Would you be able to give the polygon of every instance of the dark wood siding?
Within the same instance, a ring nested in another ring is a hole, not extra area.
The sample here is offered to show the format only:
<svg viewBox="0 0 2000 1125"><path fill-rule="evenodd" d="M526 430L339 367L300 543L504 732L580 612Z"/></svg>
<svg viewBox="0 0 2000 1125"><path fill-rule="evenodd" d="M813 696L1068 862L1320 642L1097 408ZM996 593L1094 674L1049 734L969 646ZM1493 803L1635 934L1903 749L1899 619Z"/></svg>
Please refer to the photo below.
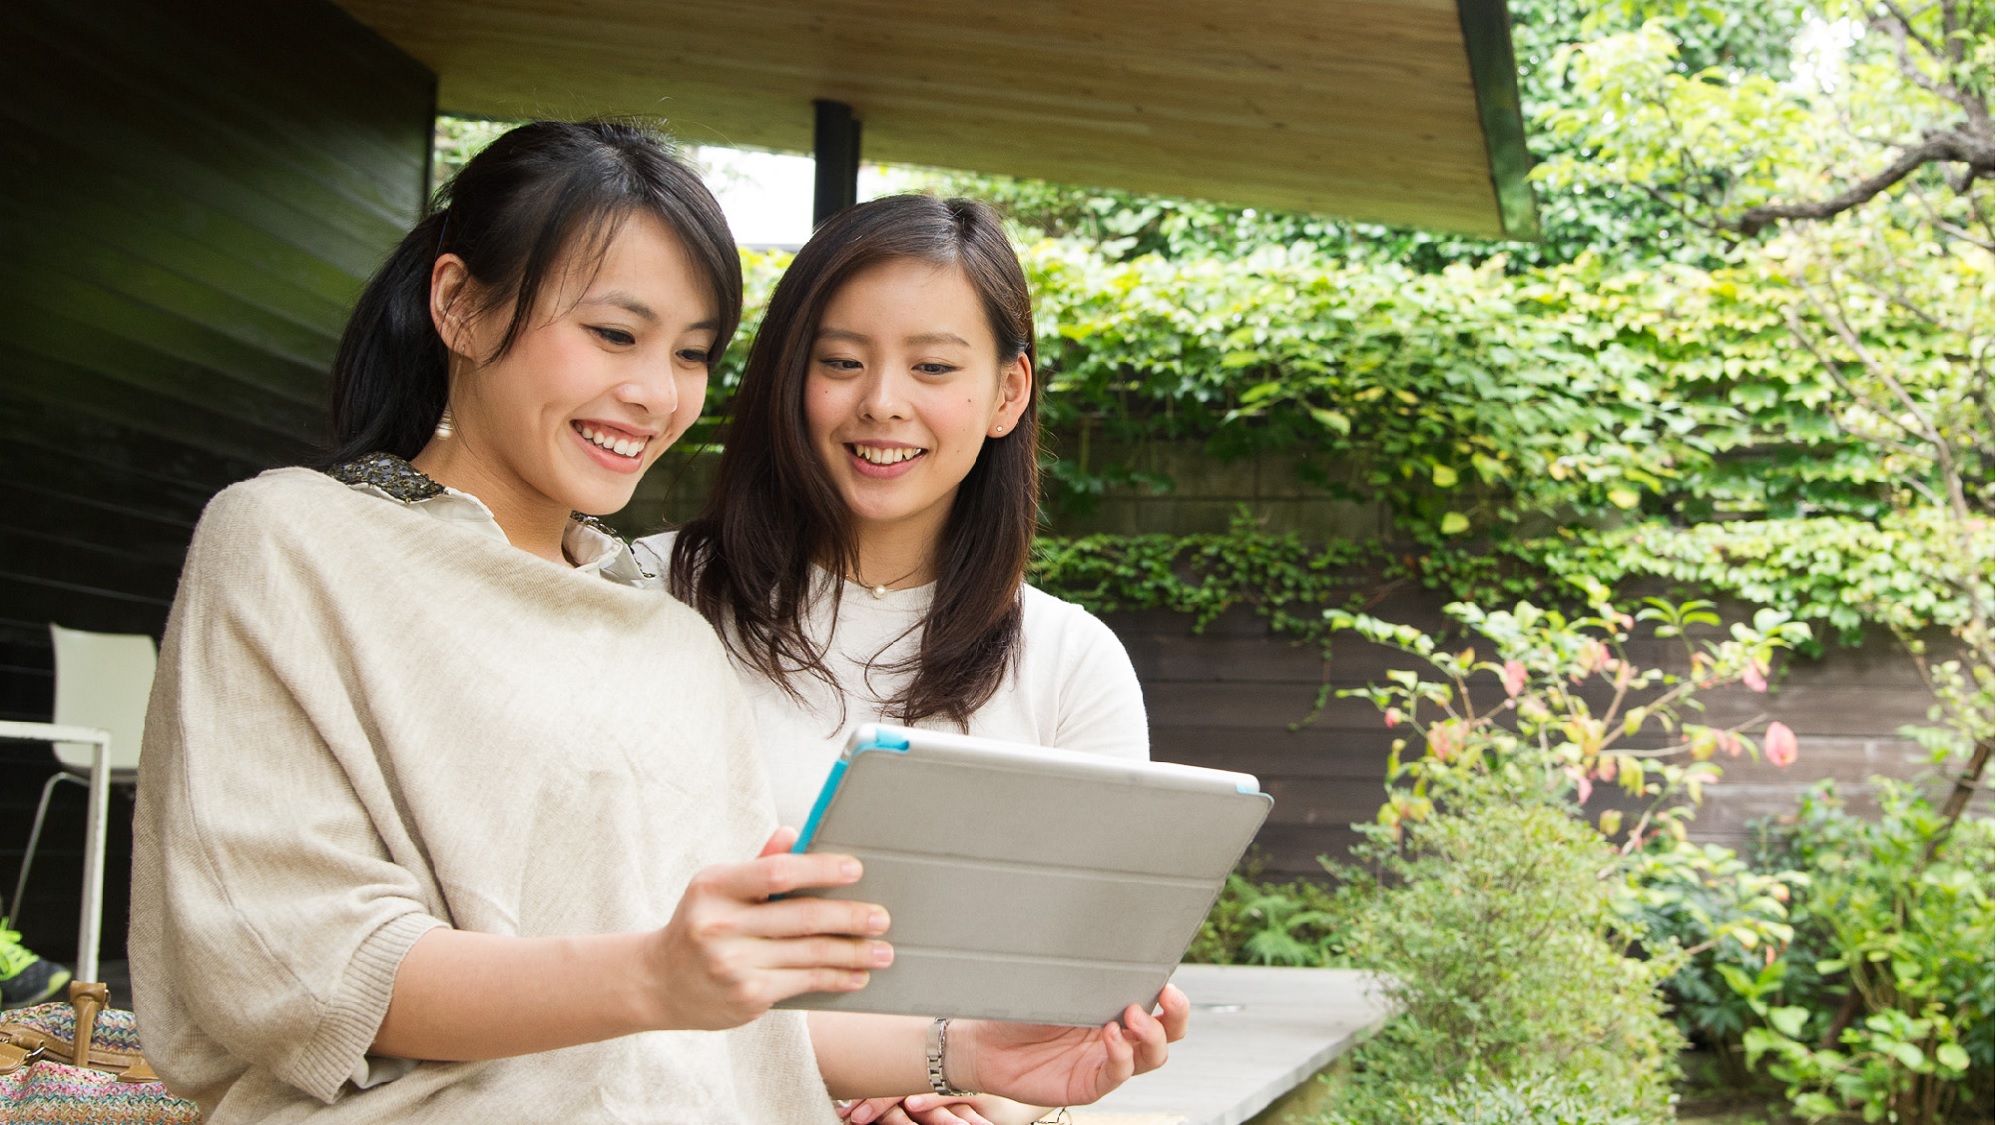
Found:
<svg viewBox="0 0 2000 1125"><path fill-rule="evenodd" d="M1309 715L1324 676L1338 689L1383 681L1386 669L1417 665L1350 635L1337 641L1328 662L1316 646L1277 637L1251 611L1235 608L1194 636L1189 617L1167 612L1121 613L1106 617L1131 654L1145 691L1155 758L1253 772L1276 801L1258 842L1269 878L1321 874L1318 856L1344 861L1357 837L1349 825L1372 819L1383 801L1383 783L1393 734L1366 701L1332 699L1314 723L1294 732L1287 727ZM1692 839L1741 847L1747 820L1794 810L1804 787L1825 778L1861 808L1870 805L1870 776L1918 777L1927 773L1927 756L1897 730L1924 721L1930 697L1897 639L1881 631L1860 648L1834 648L1818 659L1794 658L1773 678L1769 695L1734 687L1711 694L1705 721L1721 725L1782 720L1796 730L1800 743L1799 761L1784 770L1744 758L1719 758L1725 780L1708 790L1704 806L1691 828ZM1435 631L1443 622L1439 599L1413 593L1373 608L1377 616ZM1640 641L1630 648L1634 661L1665 667L1672 658L1665 642ZM1590 813L1622 801L1614 785L1598 785ZM1990 784L1976 806L1984 812L1993 806Z"/></svg>
<svg viewBox="0 0 2000 1125"><path fill-rule="evenodd" d="M325 0L105 0L90 4L22 0L0 15L0 393L0 718L47 719L53 697L47 622L94 630L160 633L194 519L213 492L266 467L301 460L322 438L327 366L348 307L365 279L419 212L426 186L435 81L428 71ZM80 796L59 790L23 914L29 943L53 957L72 955L80 846ZM0 895L10 894L36 796L52 762L45 745L0 742ZM106 955L123 945L128 801L115 798Z"/></svg>

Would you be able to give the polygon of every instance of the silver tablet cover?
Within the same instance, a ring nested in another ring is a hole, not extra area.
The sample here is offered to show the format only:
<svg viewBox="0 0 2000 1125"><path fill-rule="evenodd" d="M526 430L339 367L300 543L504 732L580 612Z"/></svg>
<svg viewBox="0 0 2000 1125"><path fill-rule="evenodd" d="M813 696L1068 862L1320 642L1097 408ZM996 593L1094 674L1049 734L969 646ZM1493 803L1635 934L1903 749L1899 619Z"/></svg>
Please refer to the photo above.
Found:
<svg viewBox="0 0 2000 1125"><path fill-rule="evenodd" d="M781 1007L984 1018L1088 1026L1112 1021L1130 1003L1149 1009L1272 806L1248 776L1184 766L1115 760L888 727L863 727L852 741L908 741L908 750L855 749L817 815L806 850L856 855L864 863L864 879L851 887L807 893L882 904L889 910L896 961L857 993L806 993Z"/></svg>

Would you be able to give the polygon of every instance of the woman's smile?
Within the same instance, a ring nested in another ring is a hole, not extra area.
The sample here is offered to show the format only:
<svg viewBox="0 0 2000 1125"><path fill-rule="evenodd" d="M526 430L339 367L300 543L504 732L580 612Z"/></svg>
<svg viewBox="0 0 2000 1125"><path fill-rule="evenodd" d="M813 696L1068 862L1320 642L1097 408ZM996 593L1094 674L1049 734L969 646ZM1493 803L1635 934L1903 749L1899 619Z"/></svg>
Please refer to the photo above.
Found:
<svg viewBox="0 0 2000 1125"><path fill-rule="evenodd" d="M641 471L648 463L644 453L657 435L634 431L600 422L572 421L571 430L592 460L615 472L628 473Z"/></svg>
<svg viewBox="0 0 2000 1125"><path fill-rule="evenodd" d="M929 453L926 449L916 446L875 442L850 442L845 444L852 470L872 479L894 479L915 468L919 459Z"/></svg>

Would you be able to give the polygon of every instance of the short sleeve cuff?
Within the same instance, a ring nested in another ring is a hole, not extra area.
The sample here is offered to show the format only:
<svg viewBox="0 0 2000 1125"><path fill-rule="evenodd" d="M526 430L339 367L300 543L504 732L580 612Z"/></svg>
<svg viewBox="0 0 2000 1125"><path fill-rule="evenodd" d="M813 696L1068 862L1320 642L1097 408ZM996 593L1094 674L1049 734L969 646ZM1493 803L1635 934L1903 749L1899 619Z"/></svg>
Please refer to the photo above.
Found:
<svg viewBox="0 0 2000 1125"><path fill-rule="evenodd" d="M390 1001L397 972L406 954L420 937L445 923L426 914L415 912L401 915L379 928L363 942L315 1031L293 1060L291 1082L310 1095L329 1105L364 1064L364 1058L379 1031Z"/></svg>

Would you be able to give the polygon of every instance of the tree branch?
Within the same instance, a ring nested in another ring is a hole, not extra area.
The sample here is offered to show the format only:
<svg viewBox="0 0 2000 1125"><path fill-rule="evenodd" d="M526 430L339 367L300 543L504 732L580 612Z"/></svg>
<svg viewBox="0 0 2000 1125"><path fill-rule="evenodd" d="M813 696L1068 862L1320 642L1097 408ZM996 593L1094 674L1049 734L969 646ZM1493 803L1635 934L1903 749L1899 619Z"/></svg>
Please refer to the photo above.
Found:
<svg viewBox="0 0 2000 1125"><path fill-rule="evenodd" d="M1724 226L1750 236L1779 219L1803 219L1820 220L1831 218L1864 203L1908 177L1919 168L1933 162L1965 163L1973 176L1991 178L1994 170L1994 143L1991 137L1978 138L1962 130L1928 134L1922 142L1904 149L1887 168L1827 200L1806 203L1766 205L1752 208Z"/></svg>
<svg viewBox="0 0 2000 1125"><path fill-rule="evenodd" d="M1803 293L1826 323L1831 326L1873 376L1889 389L1921 430L1921 436L1934 450L1938 470L1945 486L1950 507L1955 517L1962 521L1969 518L1969 511L1954 451L1899 379L1869 351L1837 309L1829 307L1802 279L1798 279Z"/></svg>

